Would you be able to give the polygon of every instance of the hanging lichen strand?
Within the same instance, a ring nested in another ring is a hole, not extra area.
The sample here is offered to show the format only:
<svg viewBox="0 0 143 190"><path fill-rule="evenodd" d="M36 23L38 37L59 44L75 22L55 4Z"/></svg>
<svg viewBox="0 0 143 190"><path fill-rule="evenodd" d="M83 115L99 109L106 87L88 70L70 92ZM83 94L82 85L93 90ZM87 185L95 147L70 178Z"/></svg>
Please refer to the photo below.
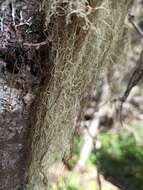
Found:
<svg viewBox="0 0 143 190"><path fill-rule="evenodd" d="M30 168L28 190L49 190L54 174L50 172L50 168L56 162L62 159L65 152L69 146L69 141L74 130L74 124L78 113L86 104L84 97L84 95L90 93L91 87L97 83L99 74L107 65L118 63L118 58L123 49L123 43L124 21L130 1L124 0L116 1L100 0L96 1L78 0L54 0L43 1L42 9L46 11L46 20L47 38L51 45L51 50L50 59L54 60L52 52L56 55L54 61L54 65L51 71L50 80L48 79L44 85L39 97L35 103L35 107L34 111L36 110L35 118L33 122L32 133L32 159Z"/></svg>

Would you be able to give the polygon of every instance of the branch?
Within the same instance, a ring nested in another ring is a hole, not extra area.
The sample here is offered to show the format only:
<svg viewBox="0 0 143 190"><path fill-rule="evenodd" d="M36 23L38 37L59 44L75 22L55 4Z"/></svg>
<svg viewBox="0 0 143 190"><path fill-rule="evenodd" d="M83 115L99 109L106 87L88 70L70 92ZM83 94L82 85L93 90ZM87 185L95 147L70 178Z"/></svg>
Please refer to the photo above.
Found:
<svg viewBox="0 0 143 190"><path fill-rule="evenodd" d="M28 43L23 43L24 46L30 47L34 47L38 49L39 48L42 46L49 44L49 42L50 41L46 40L45 41L37 43L30 43L26 42Z"/></svg>
<svg viewBox="0 0 143 190"><path fill-rule="evenodd" d="M130 22L139 35L143 38L143 32L139 26L135 23L134 19L134 15L129 14L128 17L129 22Z"/></svg>

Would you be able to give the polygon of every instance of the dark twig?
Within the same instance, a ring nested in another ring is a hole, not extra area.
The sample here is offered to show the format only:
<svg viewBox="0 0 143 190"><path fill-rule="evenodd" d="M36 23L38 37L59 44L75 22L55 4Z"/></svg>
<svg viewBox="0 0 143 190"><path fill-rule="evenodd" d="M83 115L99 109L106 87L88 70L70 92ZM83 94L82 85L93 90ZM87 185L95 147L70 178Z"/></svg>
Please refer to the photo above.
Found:
<svg viewBox="0 0 143 190"><path fill-rule="evenodd" d="M49 42L50 41L46 40L45 41L37 43L27 43L29 42L23 43L24 46L29 47L34 47L38 49L42 46L49 44Z"/></svg>
<svg viewBox="0 0 143 190"><path fill-rule="evenodd" d="M143 38L143 32L139 26L135 23L134 19L134 15L130 15L129 13L128 18L129 22L130 22L139 35Z"/></svg>
<svg viewBox="0 0 143 190"><path fill-rule="evenodd" d="M126 89L123 95L120 99L121 102L120 109L119 111L121 124L122 124L122 111L124 102L126 101L133 87L135 87L143 77L143 69L139 68L136 68L132 75L131 76L131 77L128 84Z"/></svg>
<svg viewBox="0 0 143 190"><path fill-rule="evenodd" d="M136 68L131 76L131 77L128 84L126 89L122 97L119 99L121 103L120 106L119 112L121 125L123 126L122 119L122 111L124 102L126 101L133 87L137 85L139 81L143 78L143 69L141 68L137 65ZM134 28L141 37L142 39L143 37L143 32L139 26L135 23L134 19L134 15L129 14L128 17L129 22L131 23Z"/></svg>
<svg viewBox="0 0 143 190"><path fill-rule="evenodd" d="M102 185L100 175L98 168L97 170L97 178L98 186L99 190L102 190Z"/></svg>

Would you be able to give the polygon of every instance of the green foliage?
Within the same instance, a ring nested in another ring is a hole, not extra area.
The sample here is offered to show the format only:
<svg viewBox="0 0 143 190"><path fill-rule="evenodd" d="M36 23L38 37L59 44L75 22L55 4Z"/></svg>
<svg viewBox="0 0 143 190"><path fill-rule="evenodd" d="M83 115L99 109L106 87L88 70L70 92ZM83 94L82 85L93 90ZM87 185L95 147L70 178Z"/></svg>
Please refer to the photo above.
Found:
<svg viewBox="0 0 143 190"><path fill-rule="evenodd" d="M78 184L79 176L75 175L71 175L73 176L69 175L71 176L65 177L60 178L58 182L56 182L58 183L54 185L52 190L81 190L81 189Z"/></svg>
<svg viewBox="0 0 143 190"><path fill-rule="evenodd" d="M84 142L82 136L76 135L75 135L73 139L72 145L71 147L71 151L72 155L70 159L68 160L68 164L69 168L73 169L78 161L80 153L82 147ZM87 161L86 162L86 166L89 167L95 167L96 161L97 159L95 153L94 155L94 150L93 153L91 153Z"/></svg>
<svg viewBox="0 0 143 190"><path fill-rule="evenodd" d="M123 130L123 131L117 134L105 134L101 135L101 137L102 147L96 152L97 161L99 169L104 175L105 177L116 185L126 190L143 190L143 144L140 137L143 135L143 130L139 130L139 128L135 128L135 134L133 131L131 132ZM95 162L96 160L94 160L94 164Z"/></svg>
<svg viewBox="0 0 143 190"><path fill-rule="evenodd" d="M88 181L84 175L79 173L74 173L73 171L73 173L68 175L64 177L61 177L56 184L53 185L52 190L89 190L87 189L92 190L98 190L98 185L95 180L96 179L89 180ZM103 190L108 190L107 188L103 188Z"/></svg>
<svg viewBox="0 0 143 190"><path fill-rule="evenodd" d="M86 162L86 166L91 168L95 167L96 164L97 166L97 157L95 153L94 152L93 150Z"/></svg>

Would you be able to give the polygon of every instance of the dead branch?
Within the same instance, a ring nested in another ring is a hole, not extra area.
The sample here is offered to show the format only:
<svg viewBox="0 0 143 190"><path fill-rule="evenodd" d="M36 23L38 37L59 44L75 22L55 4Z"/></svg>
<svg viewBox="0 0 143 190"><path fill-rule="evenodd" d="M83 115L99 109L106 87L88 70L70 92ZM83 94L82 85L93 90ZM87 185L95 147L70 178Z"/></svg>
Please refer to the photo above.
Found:
<svg viewBox="0 0 143 190"><path fill-rule="evenodd" d="M134 20L135 16L130 14L128 16L129 23L130 22L134 28L141 37L142 39L143 37L143 32L140 27L136 24Z"/></svg>

